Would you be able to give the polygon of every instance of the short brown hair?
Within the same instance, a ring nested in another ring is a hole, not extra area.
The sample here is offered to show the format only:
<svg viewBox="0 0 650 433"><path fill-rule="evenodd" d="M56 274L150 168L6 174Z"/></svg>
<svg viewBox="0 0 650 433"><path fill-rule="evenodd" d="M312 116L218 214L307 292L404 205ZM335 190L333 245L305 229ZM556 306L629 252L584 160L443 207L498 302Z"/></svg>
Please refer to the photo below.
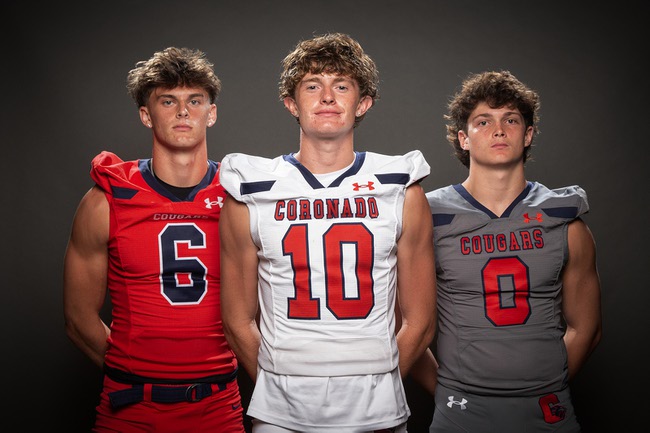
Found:
<svg viewBox="0 0 650 433"><path fill-rule="evenodd" d="M143 61L138 61L135 66L128 74L127 81L127 91L139 107L145 106L153 90L157 88L192 87L202 88L208 93L211 103L215 102L221 90L221 83L213 70L213 64L209 62L202 51L185 48L170 47L155 53L150 59Z"/></svg>
<svg viewBox="0 0 650 433"><path fill-rule="evenodd" d="M461 147L458 137L458 132L462 130L467 132L467 121L472 112L480 102L485 102L492 108L506 107L517 108L523 116L526 127L533 126L533 138L539 131L538 125L539 119L538 111L540 107L539 95L519 80L508 71L494 72L490 71L471 75L463 81L461 90L453 96L448 105L448 112L444 117L447 121L447 139L453 147L456 156L464 166L469 167L470 163L469 152ZM530 146L524 148L524 163L530 159Z"/></svg>
<svg viewBox="0 0 650 433"><path fill-rule="evenodd" d="M287 97L294 97L296 88L305 75L309 73L317 74L325 72L338 74L350 77L358 83L361 98L368 96L372 98L373 102L379 99L379 76L375 62L366 54L360 44L348 35L340 33L328 33L323 35L299 42L295 47L282 61L282 71L279 84L279 95L281 100ZM362 116L355 120L355 125L364 117Z"/></svg>

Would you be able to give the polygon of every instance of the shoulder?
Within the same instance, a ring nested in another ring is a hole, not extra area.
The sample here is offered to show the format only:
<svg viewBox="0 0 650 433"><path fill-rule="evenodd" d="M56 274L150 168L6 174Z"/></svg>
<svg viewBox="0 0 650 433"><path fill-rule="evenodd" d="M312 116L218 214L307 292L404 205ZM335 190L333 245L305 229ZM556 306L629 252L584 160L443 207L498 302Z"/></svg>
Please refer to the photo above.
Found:
<svg viewBox="0 0 650 433"><path fill-rule="evenodd" d="M422 180L430 174L430 167L420 150L414 150L402 155L387 155L371 152L365 152L366 156L366 162L371 169L376 173L386 175L401 175L405 176L405 183L407 186Z"/></svg>
<svg viewBox="0 0 650 433"><path fill-rule="evenodd" d="M568 238L570 249L576 249L579 251L586 251L586 249L592 248L595 243L593 235L587 224L580 218L576 218L568 224Z"/></svg>
<svg viewBox="0 0 650 433"><path fill-rule="evenodd" d="M579 185L574 185L550 189L538 182L532 182L531 190L526 200L529 205L541 208L544 213L550 217L569 219L575 219L589 211L589 205L586 192Z"/></svg>
<svg viewBox="0 0 650 433"><path fill-rule="evenodd" d="M446 198L451 194L457 194L455 190L452 185L446 185L448 186L441 187L430 191L426 193L427 198L434 201Z"/></svg>
<svg viewBox="0 0 650 433"><path fill-rule="evenodd" d="M273 159L260 156L252 155L241 153L231 153L224 156L221 161L222 169L235 170L242 169L247 169L251 167L266 167Z"/></svg>
<svg viewBox="0 0 650 433"><path fill-rule="evenodd" d="M459 190L461 189L460 184L455 184L435 189L426 193L426 197L432 217L435 229L438 230L444 226L449 226L455 220L458 215L474 214L480 217L485 214L476 211L463 196Z"/></svg>
<svg viewBox="0 0 650 433"><path fill-rule="evenodd" d="M279 167L287 164L283 156L279 156L274 158L270 158L240 153L232 153L224 156L221 161L221 167L222 175L227 176L235 176L244 179L253 179L261 177L265 177L270 173L274 173Z"/></svg>
<svg viewBox="0 0 650 433"><path fill-rule="evenodd" d="M105 242L108 236L109 217L110 212L107 198L103 190L97 186L93 186L82 198L75 214L73 228L73 237L76 241L88 243L93 242L93 239L99 239L99 242Z"/></svg>
<svg viewBox="0 0 650 433"><path fill-rule="evenodd" d="M454 207L454 204L462 198L460 194L456 190L452 184L447 186L435 189L426 193L426 197L432 210L436 208L443 207Z"/></svg>
<svg viewBox="0 0 650 433"><path fill-rule="evenodd" d="M240 200L241 198L241 189L242 185L255 184L261 184L267 182L272 182L279 177L285 175L289 165L281 155L273 159L264 157L251 155L240 153L232 153L224 156L221 161L220 174L220 182L229 194Z"/></svg>
<svg viewBox="0 0 650 433"><path fill-rule="evenodd" d="M103 151L93 158L91 162L91 166L90 175L94 182L106 191L110 191L110 186L115 183L123 180L130 179L134 174L139 172L138 161L123 161L120 157L113 153L108 151Z"/></svg>

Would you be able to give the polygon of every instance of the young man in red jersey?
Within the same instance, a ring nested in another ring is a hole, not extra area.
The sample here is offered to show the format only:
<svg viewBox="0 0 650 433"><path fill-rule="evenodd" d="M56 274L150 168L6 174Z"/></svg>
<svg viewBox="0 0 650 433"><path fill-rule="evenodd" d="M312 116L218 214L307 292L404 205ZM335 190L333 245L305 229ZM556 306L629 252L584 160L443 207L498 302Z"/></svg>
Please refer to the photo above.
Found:
<svg viewBox="0 0 650 433"><path fill-rule="evenodd" d="M113 153L104 151L92 160L91 176L95 184L82 199L75 216L65 258L64 281L64 303L66 330L70 339L96 364L103 367L105 375L94 427L94 432L244 432L243 415L237 379L237 361L223 334L220 309L220 249L218 232L221 206L226 195L219 181L219 164L208 159L206 134L217 118L216 99L222 86L205 54L198 50L170 47L137 64L128 74L128 90L138 106L141 122L153 132L152 158L124 162ZM99 315L108 291L112 305L112 323L108 326Z"/></svg>

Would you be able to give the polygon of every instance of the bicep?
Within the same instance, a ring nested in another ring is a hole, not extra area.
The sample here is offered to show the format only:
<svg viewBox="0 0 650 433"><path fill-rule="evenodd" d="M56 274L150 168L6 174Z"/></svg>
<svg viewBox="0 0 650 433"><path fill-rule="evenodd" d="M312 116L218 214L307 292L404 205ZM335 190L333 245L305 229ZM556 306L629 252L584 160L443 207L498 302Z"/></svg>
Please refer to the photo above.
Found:
<svg viewBox="0 0 650 433"><path fill-rule="evenodd" d="M67 247L64 260L64 305L66 314L71 314L75 311L88 309L96 313L100 310L105 298L107 277L108 259L107 245L109 229L109 206L104 194L99 188L95 187L86 193L79 205L74 218L70 237Z"/></svg>
<svg viewBox="0 0 650 433"><path fill-rule="evenodd" d="M433 238L433 225L429 206L423 191L419 183L408 187L404 207L402 233L398 242L397 256L398 260L398 283L399 301L402 312L403 319L407 320L407 315L412 311L419 311L423 314L433 314L435 307L435 272Z"/></svg>
<svg viewBox="0 0 650 433"><path fill-rule="evenodd" d="M258 262L257 253L258 249L252 240L249 223L250 218L247 206L228 195L222 210L220 221L221 267L221 291L222 313L224 321L237 320L247 321L255 318L257 311L257 268Z"/></svg>
<svg viewBox="0 0 650 433"><path fill-rule="evenodd" d="M581 220L576 220L568 225L568 244L569 256L563 271L562 281L563 285L563 310L568 326L574 326L582 322L600 323L600 281L597 269L595 241L587 225Z"/></svg>

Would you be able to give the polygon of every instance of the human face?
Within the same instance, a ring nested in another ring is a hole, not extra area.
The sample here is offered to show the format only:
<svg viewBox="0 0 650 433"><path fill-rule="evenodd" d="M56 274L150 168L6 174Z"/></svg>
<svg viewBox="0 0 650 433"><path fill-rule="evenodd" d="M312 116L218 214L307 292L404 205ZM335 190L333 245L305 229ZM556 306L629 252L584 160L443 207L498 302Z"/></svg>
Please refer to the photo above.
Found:
<svg viewBox="0 0 650 433"><path fill-rule="evenodd" d="M216 105L210 103L209 96L205 90L198 88L180 87L169 89L157 88L153 90L146 105L140 108L140 116L143 123L154 130L154 143L158 143L166 147L181 148L190 148L200 144L204 144L206 140L206 128L212 126L216 120Z"/></svg>
<svg viewBox="0 0 650 433"><path fill-rule="evenodd" d="M532 138L533 126L526 127L522 114L517 108L505 107L492 108L485 102L480 102L468 117L467 132L459 130L458 137L462 147L470 152L470 167L477 164L500 165L523 163L523 156L524 148L530 145Z"/></svg>
<svg viewBox="0 0 650 433"><path fill-rule="evenodd" d="M353 79L343 75L324 73L319 74L307 73L295 89L295 98L287 97L284 101L285 106L299 121L304 134L324 139L336 138L345 135L352 134L355 118L364 114L372 104L372 98L367 96L361 99L358 83Z"/></svg>

